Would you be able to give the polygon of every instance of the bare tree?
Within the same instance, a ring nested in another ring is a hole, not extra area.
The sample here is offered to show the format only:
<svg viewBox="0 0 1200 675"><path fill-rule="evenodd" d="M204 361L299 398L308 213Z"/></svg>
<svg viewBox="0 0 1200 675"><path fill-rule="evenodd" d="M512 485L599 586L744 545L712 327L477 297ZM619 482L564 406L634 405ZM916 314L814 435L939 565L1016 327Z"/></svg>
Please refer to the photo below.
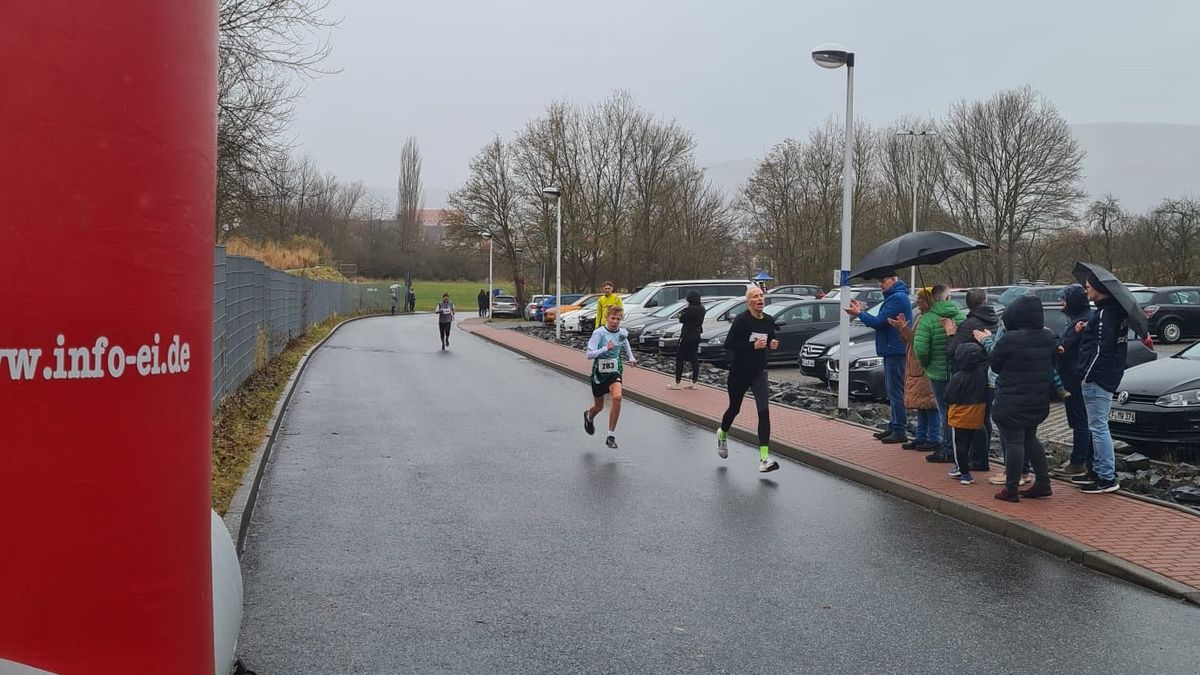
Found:
<svg viewBox="0 0 1200 675"><path fill-rule="evenodd" d="M1126 225L1126 216L1120 205L1119 201L1110 193L1103 198L1092 202L1084 215L1084 221L1090 230L1095 233L1098 246L1096 246L1098 256L1105 266L1111 271L1115 271L1116 266L1115 261L1115 245L1118 237Z"/></svg>
<svg viewBox="0 0 1200 675"><path fill-rule="evenodd" d="M996 254L992 280L1012 280L1016 272L1020 240L1048 228L1056 228L1075 219L1074 209L1083 196L1079 186L1083 153L1055 106L1028 87L1000 92L987 101L954 104L941 130L946 163L940 182L942 203L965 232L991 245Z"/></svg>
<svg viewBox="0 0 1200 675"><path fill-rule="evenodd" d="M303 80L322 74L321 64L329 54L330 46L326 40L311 44L310 35L333 27L337 23L323 18L329 0L220 0L218 24L217 215L217 237L224 235L222 225L230 226L238 220L244 207L257 199L261 180L289 149L284 135L290 124L295 100L303 90Z"/></svg>
<svg viewBox="0 0 1200 675"><path fill-rule="evenodd" d="M400 167L397 189L397 204L396 219L399 225L402 242L406 245L412 244L419 238L420 214L424 206L424 197L421 176L422 160L419 148L415 137L408 137L401 150Z"/></svg>

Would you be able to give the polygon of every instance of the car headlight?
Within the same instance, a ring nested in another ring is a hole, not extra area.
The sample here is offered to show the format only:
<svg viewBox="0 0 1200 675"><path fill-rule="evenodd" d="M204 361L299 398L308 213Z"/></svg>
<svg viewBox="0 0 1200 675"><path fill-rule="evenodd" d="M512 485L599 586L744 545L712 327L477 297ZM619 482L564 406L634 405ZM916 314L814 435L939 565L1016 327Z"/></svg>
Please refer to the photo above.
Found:
<svg viewBox="0 0 1200 675"><path fill-rule="evenodd" d="M707 344L712 345L719 345L724 343L726 336L722 335L716 337L710 338L707 342Z"/></svg>
<svg viewBox="0 0 1200 675"><path fill-rule="evenodd" d="M1155 405L1163 407L1179 407L1200 406L1200 389L1194 389L1171 393L1161 396L1155 401Z"/></svg>
<svg viewBox="0 0 1200 675"><path fill-rule="evenodd" d="M875 368L881 366L883 363L883 357L868 357L858 359L852 363L851 368L853 370L863 370Z"/></svg>
<svg viewBox="0 0 1200 675"><path fill-rule="evenodd" d="M825 355L826 357L830 358L834 357L839 353L840 349L840 344L835 344L829 348Z"/></svg>

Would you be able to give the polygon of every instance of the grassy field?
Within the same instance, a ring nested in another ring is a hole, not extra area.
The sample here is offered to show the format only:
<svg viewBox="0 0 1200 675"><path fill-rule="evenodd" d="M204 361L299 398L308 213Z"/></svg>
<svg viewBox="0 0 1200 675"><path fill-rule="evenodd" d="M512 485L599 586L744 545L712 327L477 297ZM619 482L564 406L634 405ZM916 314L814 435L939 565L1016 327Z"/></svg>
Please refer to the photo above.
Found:
<svg viewBox="0 0 1200 675"><path fill-rule="evenodd" d="M487 290L487 282L485 278L482 282L474 281L430 281L414 280L413 284L416 297L416 311L432 311L443 293L449 293L459 315L477 313L477 297L480 290ZM384 309L390 306L388 287L395 283L403 284L402 280L387 280L364 283L364 298L369 306ZM493 283L495 288L500 288L509 294L515 293L516 287L511 280L495 279ZM377 289L373 291L365 290L371 288Z"/></svg>

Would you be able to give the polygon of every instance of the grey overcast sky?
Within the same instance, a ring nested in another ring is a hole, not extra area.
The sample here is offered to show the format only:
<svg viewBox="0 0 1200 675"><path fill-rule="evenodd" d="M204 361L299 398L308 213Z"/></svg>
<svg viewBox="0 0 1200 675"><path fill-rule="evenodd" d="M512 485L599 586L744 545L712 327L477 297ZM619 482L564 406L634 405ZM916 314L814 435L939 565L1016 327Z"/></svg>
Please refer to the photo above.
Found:
<svg viewBox="0 0 1200 675"><path fill-rule="evenodd" d="M701 163L758 157L783 137L804 135L827 118L844 114L845 71L821 70L809 58L811 48L825 41L839 42L856 52L855 117L873 124L885 124L904 114L940 116L955 100L984 98L1001 89L1029 84L1052 99L1069 123L1120 122L1200 124L1200 1L1014 0L805 1L610 0L587 2L533 0L330 0L328 14L342 21L329 37L333 47L330 65L342 71L310 82L293 127L299 150L345 181L361 180L373 188L394 189L400 146L408 135L417 136L424 158L423 179L431 194L458 186L474 153L497 132L507 139L554 100L595 103L619 88L630 92L641 106L664 118L674 118L695 134ZM429 194L430 205L438 205L444 195Z"/></svg>

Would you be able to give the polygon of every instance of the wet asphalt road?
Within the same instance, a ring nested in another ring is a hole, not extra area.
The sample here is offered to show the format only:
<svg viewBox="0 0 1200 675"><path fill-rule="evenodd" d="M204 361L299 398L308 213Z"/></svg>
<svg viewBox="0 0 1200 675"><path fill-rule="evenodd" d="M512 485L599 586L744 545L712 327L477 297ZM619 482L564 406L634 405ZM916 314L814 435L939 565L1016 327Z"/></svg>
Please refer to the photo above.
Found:
<svg viewBox="0 0 1200 675"><path fill-rule="evenodd" d="M713 433L627 401L618 431L619 451L604 448L602 431L588 438L579 419L591 396L585 385L455 329L450 352L440 352L433 316L375 318L347 324L315 355L297 391L263 483L244 557L245 611L239 654L258 673L565 672L1195 673L1200 655L1200 609L1140 589L898 500L783 459L781 470L765 477L756 472L756 449L732 441L727 463L715 456Z"/></svg>

